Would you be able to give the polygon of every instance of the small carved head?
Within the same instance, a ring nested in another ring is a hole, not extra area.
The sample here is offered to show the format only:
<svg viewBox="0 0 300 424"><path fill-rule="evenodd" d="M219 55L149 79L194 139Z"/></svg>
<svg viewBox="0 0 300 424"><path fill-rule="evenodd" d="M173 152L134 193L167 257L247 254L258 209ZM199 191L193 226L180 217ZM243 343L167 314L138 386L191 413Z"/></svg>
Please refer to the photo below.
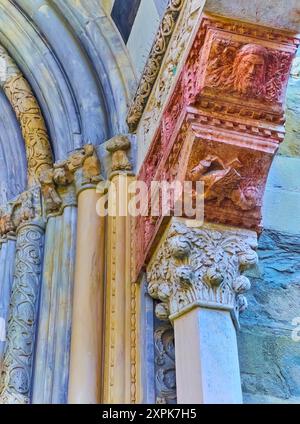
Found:
<svg viewBox="0 0 300 424"><path fill-rule="evenodd" d="M240 49L236 56L233 67L233 73L235 78L234 83L234 89L239 93L245 95L253 95L256 97L264 93L265 89L266 70L267 60L267 50L262 46L254 44L247 44Z"/></svg>

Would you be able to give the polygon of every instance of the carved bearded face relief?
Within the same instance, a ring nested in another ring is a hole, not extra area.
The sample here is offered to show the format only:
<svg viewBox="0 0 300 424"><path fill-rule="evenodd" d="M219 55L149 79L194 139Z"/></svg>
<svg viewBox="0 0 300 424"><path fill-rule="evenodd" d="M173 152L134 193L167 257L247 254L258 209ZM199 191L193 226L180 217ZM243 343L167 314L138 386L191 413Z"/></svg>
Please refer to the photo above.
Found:
<svg viewBox="0 0 300 424"><path fill-rule="evenodd" d="M235 59L233 70L235 77L234 84L234 88L239 94L246 95L252 95L256 96L263 93L265 88L266 62L266 56L267 54L266 49L260 46L249 44L240 49Z"/></svg>

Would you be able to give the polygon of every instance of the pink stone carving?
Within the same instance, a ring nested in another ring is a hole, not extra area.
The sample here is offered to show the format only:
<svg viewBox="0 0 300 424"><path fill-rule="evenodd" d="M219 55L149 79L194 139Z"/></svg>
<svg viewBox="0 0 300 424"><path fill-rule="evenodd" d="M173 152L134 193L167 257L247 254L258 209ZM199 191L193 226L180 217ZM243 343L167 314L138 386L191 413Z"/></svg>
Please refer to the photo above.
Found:
<svg viewBox="0 0 300 424"><path fill-rule="evenodd" d="M213 16L204 16L193 45L187 57L185 65L163 114L160 124L141 169L138 178L146 182L150 190L151 181L203 181L205 186L205 220L261 231L261 210L264 191L270 166L279 144L284 138L284 101L291 64L300 40L292 33ZM161 216L154 218L150 216L138 217L136 221L136 276L150 257L169 218Z"/></svg>

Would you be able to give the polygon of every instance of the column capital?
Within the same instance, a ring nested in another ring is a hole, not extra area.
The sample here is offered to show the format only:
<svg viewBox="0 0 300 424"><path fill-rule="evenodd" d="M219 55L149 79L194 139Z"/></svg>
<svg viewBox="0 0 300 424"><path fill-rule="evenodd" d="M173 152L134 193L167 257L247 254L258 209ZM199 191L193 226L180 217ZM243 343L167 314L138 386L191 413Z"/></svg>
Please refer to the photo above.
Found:
<svg viewBox="0 0 300 424"><path fill-rule="evenodd" d="M74 174L76 189L77 196L84 190L92 188L96 188L98 183L103 180L101 173L101 167L100 163L95 146L91 144L86 144L85 146L72 152L67 161L67 166L69 171Z"/></svg>
<svg viewBox="0 0 300 424"><path fill-rule="evenodd" d="M76 197L84 190L92 188L95 189L97 184L102 180L100 162L95 148L92 144L88 144L72 152L66 160L56 162L51 169L47 169L40 174L40 181L46 206L46 212L48 217L61 215L65 207L78 205Z"/></svg>
<svg viewBox="0 0 300 424"><path fill-rule="evenodd" d="M22 226L31 224L44 228L45 222L44 223L42 201L40 188L37 186L22 193L17 197L0 208L0 239L5 242L9 239L15 239L17 234Z"/></svg>
<svg viewBox="0 0 300 424"><path fill-rule="evenodd" d="M247 301L244 294L251 286L249 279L242 273L247 269L255 265L258 260L256 251L257 243L256 233L248 230L240 230L219 225L205 224L199 228L188 226L188 220L174 218L166 231L161 243L158 248L147 269L148 280L149 284L148 289L151 296L161 301L156 308L156 315L160 320L168 319L172 320L198 306L205 308L227 310L231 312L234 321L238 325L240 312L244 311L247 307Z"/></svg>
<svg viewBox="0 0 300 424"><path fill-rule="evenodd" d="M122 135L118 135L110 139L106 144L106 150L111 154L112 158L111 170L110 179L111 179L116 175L123 173L132 174L132 166L127 155L128 150L131 148L131 143L127 136Z"/></svg>

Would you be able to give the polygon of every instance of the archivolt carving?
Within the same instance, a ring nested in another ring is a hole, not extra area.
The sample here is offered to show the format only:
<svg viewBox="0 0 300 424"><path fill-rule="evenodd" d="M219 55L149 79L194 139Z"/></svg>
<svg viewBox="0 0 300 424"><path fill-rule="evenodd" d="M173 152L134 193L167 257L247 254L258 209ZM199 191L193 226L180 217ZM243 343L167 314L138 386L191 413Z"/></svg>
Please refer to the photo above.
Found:
<svg viewBox="0 0 300 424"><path fill-rule="evenodd" d="M38 178L42 170L52 167L52 154L49 140L44 120L37 102L28 83L4 48L0 46L0 58L3 62L2 71L0 79L1 85L13 108L20 123L25 144L28 166L28 185L32 186L38 183Z"/></svg>
<svg viewBox="0 0 300 424"><path fill-rule="evenodd" d="M140 82L139 86L128 115L127 121L131 131L135 130L141 117L154 84L157 78L163 58L168 46L171 37L181 10L186 0L170 0L157 34Z"/></svg>

